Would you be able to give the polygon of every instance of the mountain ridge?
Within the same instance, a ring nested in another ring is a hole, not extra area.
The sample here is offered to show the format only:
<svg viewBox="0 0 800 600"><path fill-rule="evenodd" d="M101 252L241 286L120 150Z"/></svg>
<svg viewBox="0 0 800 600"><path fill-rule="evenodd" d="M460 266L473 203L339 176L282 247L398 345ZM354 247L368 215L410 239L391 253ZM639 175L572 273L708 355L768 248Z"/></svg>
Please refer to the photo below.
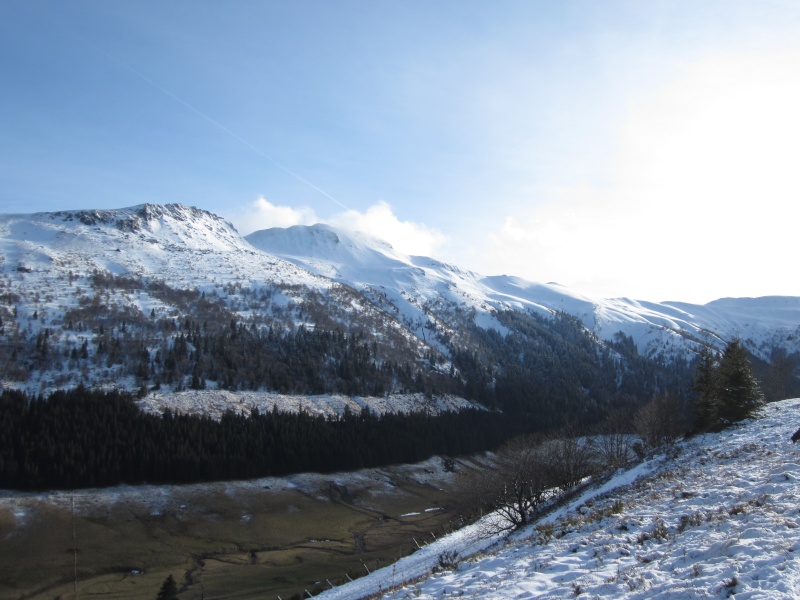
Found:
<svg viewBox="0 0 800 600"><path fill-rule="evenodd" d="M386 370L382 385L368 390L366 373L348 384L347 352L342 345L330 376L340 383L293 387L292 393L348 392L369 396L381 391L458 393L461 385L473 390L476 400L514 370L506 362L525 360L526 352L508 352L499 364L497 343L529 343L528 354L545 342L533 338L547 334L549 345L567 343L569 336L582 335L608 357L598 359L596 376L582 375L574 382L576 399L612 360L623 373L637 354L663 365L676 361L690 362L704 342L722 348L730 338L741 337L748 350L766 364L775 348L791 356L800 355L800 298L722 299L703 305L592 298L558 284L531 282L515 276L486 276L427 257L404 255L371 235L320 225L265 230L242 237L229 222L205 210L178 204L144 204L122 209L0 215L0 317L4 322L5 358L10 365L0 380L12 388L24 380L28 389L51 389L80 382L136 389L168 383L180 391L185 385L254 387L259 379L238 380L236 363L221 370L197 349L202 337L231 337L246 324L254 346L235 361L248 362L262 332L277 332L286 339L270 343L287 344L301 332L333 332L370 347L359 368ZM172 375L165 375L164 355L173 355L177 346L181 354L170 365ZM196 328L214 313L216 321L206 334ZM117 344L130 348L121 354L107 353ZM569 315L576 322L557 324L559 315ZM137 368L130 353L143 356ZM572 350L549 348L556 356ZM528 360L527 374L536 371Z"/></svg>
<svg viewBox="0 0 800 600"><path fill-rule="evenodd" d="M749 349L756 354L764 344L784 344L796 351L800 347L787 343L800 332L800 298L776 296L760 298L723 298L701 305L677 301L655 302L622 298L592 298L559 284L532 282L516 276L503 275L485 276L424 257L406 257L391 250L387 253L377 244L363 244L364 240L375 239L363 234L354 234L325 226L316 225L291 227L294 244L291 248L284 246L284 230L272 229L252 233L245 237L255 247L304 267L318 274L355 284L362 289L378 290L393 286L406 293L417 292L430 301L434 289L448 288L458 290L476 308L487 302L497 309L506 306L535 310L545 314L562 311L579 317L587 327L604 339L610 340L620 331L633 337L641 352L656 352L656 346L646 339L657 329L670 331L694 345L706 341L718 346L734 337L752 337ZM371 264L374 270L352 269L352 264L325 255L312 234L321 228L337 236L337 244L361 250L359 265ZM770 329L784 329L782 339L763 339ZM673 352L680 352L681 339L673 339ZM405 280L387 276L386 271L406 275ZM305 246L298 244L302 232L306 232ZM375 266L382 266L381 273L375 273ZM445 290L443 294L450 299L454 297Z"/></svg>

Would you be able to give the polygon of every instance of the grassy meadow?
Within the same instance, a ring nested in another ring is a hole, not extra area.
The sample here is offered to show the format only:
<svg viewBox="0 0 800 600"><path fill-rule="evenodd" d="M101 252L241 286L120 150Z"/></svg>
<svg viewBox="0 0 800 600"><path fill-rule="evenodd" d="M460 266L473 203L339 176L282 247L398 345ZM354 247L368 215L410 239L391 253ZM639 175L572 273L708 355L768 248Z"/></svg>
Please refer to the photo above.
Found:
<svg viewBox="0 0 800 600"><path fill-rule="evenodd" d="M431 461L415 467L398 467L362 472L355 476L304 475L287 484L281 480L180 486L130 488L52 494L10 494L0 500L0 599L73 599L77 598L154 599L166 576L172 574L179 586L181 599L254 598L301 597L307 589L312 594L391 563L427 541L451 529L455 516L447 509L449 476Z"/></svg>

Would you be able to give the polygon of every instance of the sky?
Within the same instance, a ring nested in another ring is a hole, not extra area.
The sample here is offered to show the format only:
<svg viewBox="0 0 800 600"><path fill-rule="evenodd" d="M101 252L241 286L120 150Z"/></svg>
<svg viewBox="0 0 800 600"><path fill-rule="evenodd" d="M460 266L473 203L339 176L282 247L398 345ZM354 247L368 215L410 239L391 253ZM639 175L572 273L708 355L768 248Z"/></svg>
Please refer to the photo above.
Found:
<svg viewBox="0 0 800 600"><path fill-rule="evenodd" d="M404 253L431 256L486 275L513 274L537 282L556 282L591 296L705 303L721 297L800 296L800 279L794 272L800 175L800 3L793 0L514 1L508 0L260 0L214 1L0 0L0 213L21 213L178 202L209 210L230 220L243 235L264 228L323 222L383 237Z"/></svg>

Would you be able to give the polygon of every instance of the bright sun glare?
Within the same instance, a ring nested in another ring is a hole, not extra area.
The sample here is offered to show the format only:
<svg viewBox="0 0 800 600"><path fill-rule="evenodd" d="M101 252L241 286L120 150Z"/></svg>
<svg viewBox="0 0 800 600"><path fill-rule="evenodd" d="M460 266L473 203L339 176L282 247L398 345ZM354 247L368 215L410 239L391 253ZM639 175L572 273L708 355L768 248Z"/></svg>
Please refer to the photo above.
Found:
<svg viewBox="0 0 800 600"><path fill-rule="evenodd" d="M758 281L768 287L786 278L776 271L784 267L780 260L766 265L753 250L774 247L776 256L792 255L795 223L789 218L800 195L797 166L800 159L800 46L780 52L718 56L690 66L674 81L636 100L620 126L605 185L554 190L552 202L532 210L524 217L508 218L503 229L490 237L491 261L508 263L508 270L535 280L554 280L578 289L591 289L604 296L626 287L637 297L652 300L682 299L705 302L714 298L697 298L695 289L710 277L725 278L730 295L746 295L744 282ZM635 272L655 270L663 274L662 280L637 286Z"/></svg>

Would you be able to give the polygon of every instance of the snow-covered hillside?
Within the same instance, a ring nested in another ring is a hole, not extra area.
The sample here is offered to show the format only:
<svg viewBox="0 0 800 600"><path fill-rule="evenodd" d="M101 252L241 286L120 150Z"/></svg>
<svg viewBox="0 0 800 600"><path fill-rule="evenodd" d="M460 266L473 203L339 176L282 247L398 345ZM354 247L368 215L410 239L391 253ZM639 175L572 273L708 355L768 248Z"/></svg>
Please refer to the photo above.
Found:
<svg viewBox="0 0 800 600"><path fill-rule="evenodd" d="M680 353L704 340L719 345L735 336L741 337L750 350L766 359L770 349L777 345L792 351L800 351L800 298L786 297L723 299L701 306L684 303L592 298L554 283L535 283L511 276L485 276L425 257L407 256L396 251L387 243L362 233L334 229L324 224L258 231L243 239L229 223L208 212L179 204L145 205L115 210L90 210L22 215L0 215L0 271L10 280L20 279L20 284L52 299L51 305L68 299L73 277L96 270L115 274L160 278L173 287L207 291L227 285L300 285L315 289L330 289L331 279L361 290L378 306L397 317L415 335L427 343L426 330L438 327L437 312L458 307L473 312L479 326L502 328L491 313L508 308L529 309L543 313L562 311L577 317L602 339L611 340L620 332L633 338L642 354Z"/></svg>
<svg viewBox="0 0 800 600"><path fill-rule="evenodd" d="M0 388L6 386L43 392L80 383L138 389L143 383L119 372L113 361L102 361L88 348L89 364L63 363L85 344L98 344L106 327L105 335L118 337L129 326L128 333L141 335L141 323L170 320L176 324L201 317L188 311L185 291L208 296L208 302L228 312L228 319L258 320L261 327L273 324L281 332L325 318L328 323L341 323L345 329L368 330L413 362L426 351L425 345L380 309L352 290L287 261L254 248L227 222L209 212L178 204L162 206L147 204L118 210L89 210L0 216L0 344L20 359L11 376L0 377ZM32 363L23 353L44 332L48 337L48 348L60 351L47 353L47 360ZM159 348L152 336L144 339L151 364Z"/></svg>
<svg viewBox="0 0 800 600"><path fill-rule="evenodd" d="M194 327L210 318L191 312L190 304L199 302L180 292L208 295L208 305L225 312L225 318L262 331L293 332L300 326L359 334L376 344L376 368L388 362L409 366L413 378L420 372L458 378L460 373L453 364L455 349L487 357L490 353L473 326L508 333L501 311L515 310L544 315L564 313L577 317L596 340L612 341L628 335L642 354L666 365L675 357L691 358L702 341L722 346L733 337L741 337L748 350L768 361L773 348L785 348L789 354L800 352L800 298L723 299L703 305L592 298L554 283L535 283L511 276L485 276L428 258L405 255L369 235L319 225L260 231L244 238L226 221L208 212L178 204L144 205L129 208L0 216L0 340L6 344L7 355L0 355L12 367L3 372L0 385L40 392L79 384L117 386L131 390L157 386L165 381L146 381L145 375L164 371L160 362L190 320ZM121 339L127 333L125 356L103 357L100 352ZM185 367L169 384L178 389L190 385ZM141 357L141 368L131 364L132 351ZM191 344L182 358L196 361ZM220 382L218 377L203 384L212 389ZM175 328L158 338L170 322Z"/></svg>
<svg viewBox="0 0 800 600"><path fill-rule="evenodd" d="M325 592L321 597L331 600L371 597L436 599L446 597L491 599L538 598L798 598L800 594L800 449L789 441L800 422L800 400L794 399L767 405L759 418L742 423L722 433L705 435L678 444L671 456L658 455L628 471L621 472L599 488L588 490L578 498L524 530L494 541L481 538L479 526L473 526L441 539L392 565L354 582ZM456 567L436 570L441 557L446 557Z"/></svg>
<svg viewBox="0 0 800 600"><path fill-rule="evenodd" d="M613 299L593 298L554 283L536 283L512 276L485 276L428 258L402 255L385 242L363 233L333 229L325 224L258 231L245 238L257 248L290 261L315 273L347 283L393 304L409 323L417 323L418 335L431 319L430 307L456 305L476 310L476 322L485 327L502 328L492 316L492 311L510 308L536 311L547 314L560 311L577 317L602 339L611 340L619 333L632 337L640 352L652 355L684 353L699 342L708 342L721 347L733 337L741 337L750 350L766 359L773 346L781 346L793 351L800 350L800 298L782 297L723 299L701 306L678 302L648 302L621 298Z"/></svg>
<svg viewBox="0 0 800 600"><path fill-rule="evenodd" d="M326 281L281 259L257 251L244 241L231 224L208 212L179 204L162 206L147 204L118 210L92 210L14 215L0 215L0 253L2 270L7 274L24 273L29 284L33 285L47 277L53 282L72 271L76 274L97 269L119 275L141 275L160 278L176 287L199 288L209 287L211 282L225 283L232 282L273 281L327 287Z"/></svg>

